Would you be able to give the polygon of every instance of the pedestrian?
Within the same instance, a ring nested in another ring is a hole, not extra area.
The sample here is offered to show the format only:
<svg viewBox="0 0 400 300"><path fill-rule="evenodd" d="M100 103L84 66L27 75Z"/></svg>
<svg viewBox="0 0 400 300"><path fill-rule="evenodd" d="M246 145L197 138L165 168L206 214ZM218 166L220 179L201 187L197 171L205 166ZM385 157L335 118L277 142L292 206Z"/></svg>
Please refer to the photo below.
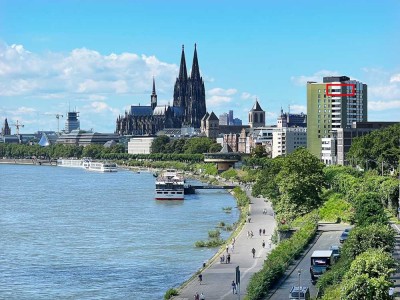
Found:
<svg viewBox="0 0 400 300"><path fill-rule="evenodd" d="M229 247L227 244L226 249L226 253L228 253Z"/></svg>
<svg viewBox="0 0 400 300"><path fill-rule="evenodd" d="M236 239L235 241L235 237L234 236L232 243L234 246Z"/></svg>
<svg viewBox="0 0 400 300"><path fill-rule="evenodd" d="M202 274L199 274L198 277L200 285L202 284L202 278L203 280L202 276L203 278Z"/></svg>
<svg viewBox="0 0 400 300"><path fill-rule="evenodd" d="M223 253L222 258L222 262L225 262L225 255Z"/></svg>
<svg viewBox="0 0 400 300"><path fill-rule="evenodd" d="M271 241L269 241L269 248L271 248L272 244L271 246Z"/></svg>
<svg viewBox="0 0 400 300"><path fill-rule="evenodd" d="M263 235L265 235L265 229L263 229Z"/></svg>
<svg viewBox="0 0 400 300"><path fill-rule="evenodd" d="M249 238L250 234L249 230L248 232L247 230L247 238Z"/></svg>
<svg viewBox="0 0 400 300"><path fill-rule="evenodd" d="M265 247L265 241L263 239L262 246L264 249Z"/></svg>
<svg viewBox="0 0 400 300"><path fill-rule="evenodd" d="M234 244L232 242L231 247L231 253L235 252L234 251Z"/></svg>
<svg viewBox="0 0 400 300"><path fill-rule="evenodd" d="M203 293L200 294L200 299L198 300L205 300L205 297Z"/></svg>
<svg viewBox="0 0 400 300"><path fill-rule="evenodd" d="M252 248L251 253L252 251L253 257L254 259L255 257L255 252L256 252L255 248Z"/></svg>
<svg viewBox="0 0 400 300"><path fill-rule="evenodd" d="M232 288L233 295L234 294L236 294L236 284L234 280L233 280L231 284Z"/></svg>
<svg viewBox="0 0 400 300"><path fill-rule="evenodd" d="M197 291L194 296L194 300L199 300L200 298L199 294L198 293Z"/></svg>
<svg viewBox="0 0 400 300"><path fill-rule="evenodd" d="M251 222L251 218L249 216L248 221L249 224Z"/></svg>
<svg viewBox="0 0 400 300"><path fill-rule="evenodd" d="M228 254L227 258L227 262L229 265L230 261L230 257L231 258L230 254Z"/></svg>
<svg viewBox="0 0 400 300"><path fill-rule="evenodd" d="M260 237L262 233L262 229L260 227L259 232Z"/></svg>
<svg viewBox="0 0 400 300"><path fill-rule="evenodd" d="M250 235L252 239L254 235L253 232L253 231L250 231Z"/></svg>

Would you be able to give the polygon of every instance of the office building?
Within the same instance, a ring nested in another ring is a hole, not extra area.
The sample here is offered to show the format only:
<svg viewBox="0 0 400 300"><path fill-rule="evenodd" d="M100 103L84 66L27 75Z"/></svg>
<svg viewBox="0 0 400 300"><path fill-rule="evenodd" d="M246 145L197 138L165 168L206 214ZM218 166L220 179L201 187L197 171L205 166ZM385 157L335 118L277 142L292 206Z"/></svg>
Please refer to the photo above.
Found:
<svg viewBox="0 0 400 300"><path fill-rule="evenodd" d="M367 121L367 85L355 80L351 80L348 76L333 76L329 77L324 77L322 83L310 82L307 83L307 147L309 151L322 160L322 142L324 138L330 139L334 132L341 128L350 128L353 122L363 122Z"/></svg>
<svg viewBox="0 0 400 300"><path fill-rule="evenodd" d="M79 130L80 128L80 121L78 120L79 112L73 111L67 113L67 118L65 124L65 133L69 133L74 130Z"/></svg>

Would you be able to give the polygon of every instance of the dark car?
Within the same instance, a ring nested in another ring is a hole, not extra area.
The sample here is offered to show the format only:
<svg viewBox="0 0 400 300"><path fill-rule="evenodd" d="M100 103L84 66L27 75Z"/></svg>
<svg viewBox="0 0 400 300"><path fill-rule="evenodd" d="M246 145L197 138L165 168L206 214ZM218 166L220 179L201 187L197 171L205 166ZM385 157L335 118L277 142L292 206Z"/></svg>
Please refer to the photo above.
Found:
<svg viewBox="0 0 400 300"><path fill-rule="evenodd" d="M332 245L330 248L331 251L332 249L334 257L336 261L338 260L340 256L340 252L341 250L339 246L337 245Z"/></svg>
<svg viewBox="0 0 400 300"><path fill-rule="evenodd" d="M348 238L349 234L348 230L347 233L345 230L341 235L339 239L339 242L342 243L344 243Z"/></svg>

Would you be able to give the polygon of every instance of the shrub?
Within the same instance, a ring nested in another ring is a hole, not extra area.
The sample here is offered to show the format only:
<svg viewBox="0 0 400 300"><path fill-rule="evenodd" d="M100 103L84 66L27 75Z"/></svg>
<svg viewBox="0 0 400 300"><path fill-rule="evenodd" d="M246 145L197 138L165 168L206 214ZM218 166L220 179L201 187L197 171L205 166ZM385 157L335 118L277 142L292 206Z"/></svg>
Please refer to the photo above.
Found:
<svg viewBox="0 0 400 300"><path fill-rule="evenodd" d="M167 300L173 297L173 296L177 296L178 295L178 291L176 289L172 288L171 288L167 290L164 296L164 299Z"/></svg>
<svg viewBox="0 0 400 300"><path fill-rule="evenodd" d="M224 244L225 242L223 239L219 238L212 238L212 239L205 241L196 241L195 243L195 247L202 247L213 248L218 247Z"/></svg>
<svg viewBox="0 0 400 300"><path fill-rule="evenodd" d="M246 193L239 188L241 187L235 187L233 190L234 195L237 200L237 204L239 207L243 207L249 204L250 202L250 200Z"/></svg>
<svg viewBox="0 0 400 300"><path fill-rule="evenodd" d="M208 237L211 238L218 238L220 236L221 232L218 230L212 230L208 231Z"/></svg>
<svg viewBox="0 0 400 300"><path fill-rule="evenodd" d="M353 217L352 208L351 204L344 200L342 195L338 193L334 193L329 195L327 200L319 210L320 219L324 221L331 222L340 222L351 223Z"/></svg>

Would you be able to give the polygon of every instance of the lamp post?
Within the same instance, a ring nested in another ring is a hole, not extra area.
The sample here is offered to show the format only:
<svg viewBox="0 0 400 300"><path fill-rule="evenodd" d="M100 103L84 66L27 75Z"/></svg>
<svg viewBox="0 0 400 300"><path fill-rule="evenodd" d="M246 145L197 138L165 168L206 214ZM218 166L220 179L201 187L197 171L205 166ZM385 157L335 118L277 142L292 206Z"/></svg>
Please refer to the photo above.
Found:
<svg viewBox="0 0 400 300"><path fill-rule="evenodd" d="M298 269L297 271L298 275L298 299L300 299L301 285L301 273L302 269Z"/></svg>

